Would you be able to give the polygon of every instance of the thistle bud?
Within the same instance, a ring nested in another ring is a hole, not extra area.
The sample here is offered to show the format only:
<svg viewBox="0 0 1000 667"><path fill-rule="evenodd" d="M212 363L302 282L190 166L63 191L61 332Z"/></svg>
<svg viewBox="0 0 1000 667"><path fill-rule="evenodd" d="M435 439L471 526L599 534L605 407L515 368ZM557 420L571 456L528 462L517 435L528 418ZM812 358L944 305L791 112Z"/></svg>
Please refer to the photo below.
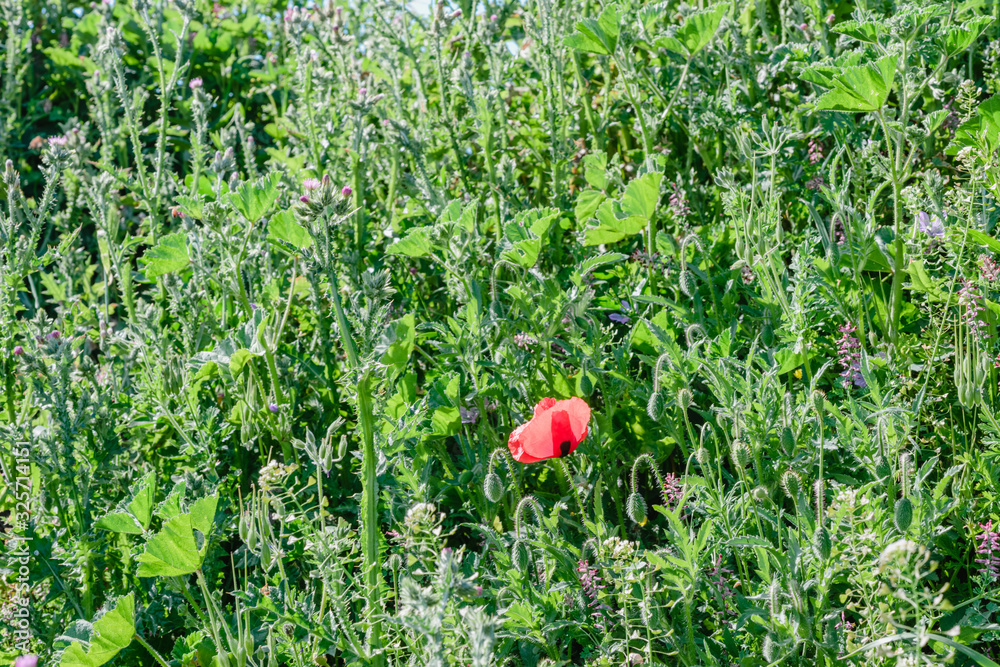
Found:
<svg viewBox="0 0 1000 667"><path fill-rule="evenodd" d="M739 468L744 468L750 463L751 453L748 446L743 442L739 440L734 440L731 446L731 458L734 465Z"/></svg>
<svg viewBox="0 0 1000 667"><path fill-rule="evenodd" d="M484 482L484 496L492 503L496 503L500 501L503 496L504 491L501 479L495 472L491 472L486 475Z"/></svg>
<svg viewBox="0 0 1000 667"><path fill-rule="evenodd" d="M904 497L896 502L894 514L894 522L895 526L900 533L906 533L912 522L913 514L913 508L912 503L908 497Z"/></svg>
<svg viewBox="0 0 1000 667"><path fill-rule="evenodd" d="M633 491L628 498L626 508L627 514L631 520L640 526L645 526L648 521L647 514L647 506L645 501L639 493Z"/></svg>

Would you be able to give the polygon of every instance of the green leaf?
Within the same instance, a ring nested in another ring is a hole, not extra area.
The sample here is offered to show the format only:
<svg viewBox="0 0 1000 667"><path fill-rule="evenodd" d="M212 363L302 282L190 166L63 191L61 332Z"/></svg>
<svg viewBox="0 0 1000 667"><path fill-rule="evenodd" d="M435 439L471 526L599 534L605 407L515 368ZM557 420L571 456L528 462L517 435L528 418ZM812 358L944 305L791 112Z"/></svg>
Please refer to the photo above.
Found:
<svg viewBox="0 0 1000 667"><path fill-rule="evenodd" d="M978 38L993 21L993 17L985 16L978 16L958 26L951 27L943 36L943 46L949 58L964 51L975 42Z"/></svg>
<svg viewBox="0 0 1000 667"><path fill-rule="evenodd" d="M409 230L406 236L387 247L386 252L391 255L400 255L412 257L424 257L431 253L432 245L424 227L419 227Z"/></svg>
<svg viewBox="0 0 1000 667"><path fill-rule="evenodd" d="M874 63L861 66L846 68L830 82L834 89L821 96L817 104L817 110L853 112L869 112L878 110L884 105L891 89L895 74L896 56L887 56Z"/></svg>
<svg viewBox="0 0 1000 667"><path fill-rule="evenodd" d="M626 188L621 200L621 208L629 216L641 216L647 221L652 218L659 200L660 192L660 185L662 181L662 173L649 173L631 181Z"/></svg>
<svg viewBox="0 0 1000 667"><path fill-rule="evenodd" d="M608 185L606 169L606 155L601 151L600 153L590 153L583 158L585 179L591 186L600 190L606 190Z"/></svg>
<svg viewBox="0 0 1000 667"><path fill-rule="evenodd" d="M62 652L58 663L59 667L100 667L114 658L119 652L130 644L135 633L134 618L134 595L130 593L115 600L113 608L98 619L91 625L78 623L75 629L67 631L66 636L72 632L77 635ZM89 627L89 637L85 640L78 637L79 630Z"/></svg>
<svg viewBox="0 0 1000 667"><path fill-rule="evenodd" d="M96 523L96 527L120 533L133 534L140 534L148 528L152 517L156 488L154 472L150 472L132 486L128 503L121 504L114 510L106 514Z"/></svg>
<svg viewBox="0 0 1000 667"><path fill-rule="evenodd" d="M434 410L431 420L434 434L444 436L453 436L460 432L461 428L461 420L460 411L458 407L443 406Z"/></svg>
<svg viewBox="0 0 1000 667"><path fill-rule="evenodd" d="M686 17L683 24L671 35L661 37L656 40L655 44L691 59L702 49L710 43L718 29L722 19L730 6L726 3L719 3L706 9L695 12Z"/></svg>
<svg viewBox="0 0 1000 667"><path fill-rule="evenodd" d="M176 483L168 495L155 509L155 515L166 521L182 513L181 502L184 497L186 490L186 482L182 480ZM226 362L228 365L228 357Z"/></svg>
<svg viewBox="0 0 1000 667"><path fill-rule="evenodd" d="M193 503L189 511L175 516L164 523L160 531L146 543L144 552L138 556L139 566L137 573L139 577L178 576L192 573L200 568L209 544L209 535L212 525L218 498L214 495L202 498ZM199 547L199 537L196 532L201 535L201 547Z"/></svg>
<svg viewBox="0 0 1000 667"><path fill-rule="evenodd" d="M640 233L646 226L648 219L642 216L634 215L630 216L623 211L620 202L613 200L607 200L597 210L597 219L599 223L597 227L588 229L585 233L584 246L590 246L617 242L627 237Z"/></svg>
<svg viewBox="0 0 1000 667"><path fill-rule="evenodd" d="M1000 253L1000 240L994 238L978 230L972 229L967 230L969 239L988 248L993 252Z"/></svg>
<svg viewBox="0 0 1000 667"><path fill-rule="evenodd" d="M254 223L267 213L280 194L278 187L280 180L280 173L273 172L252 183L244 182L233 192L229 193L227 198L230 204L244 216L249 222Z"/></svg>
<svg viewBox="0 0 1000 667"><path fill-rule="evenodd" d="M881 24L874 22L861 22L852 20L848 20L838 24L831 29L833 32L849 36L859 41L866 43L876 44L880 35L885 34L885 30Z"/></svg>
<svg viewBox="0 0 1000 667"><path fill-rule="evenodd" d="M385 351L381 358L381 363L394 368L399 373L406 369L415 346L415 317L414 313L408 313L394 322L384 344Z"/></svg>
<svg viewBox="0 0 1000 667"><path fill-rule="evenodd" d="M563 40L565 44L577 51L607 55L611 55L615 50L620 28L620 21L617 4L609 4L605 8L598 19L586 18L576 24L576 32L569 35Z"/></svg>
<svg viewBox="0 0 1000 667"><path fill-rule="evenodd" d="M597 190L585 190L578 193L575 211L575 216L577 223L582 225L592 218L596 210L607 198L605 194Z"/></svg>
<svg viewBox="0 0 1000 667"><path fill-rule="evenodd" d="M947 154L953 155L958 153L960 149L969 146L981 148L990 153L997 148L1000 135L1000 93L990 98L979 105L975 115L958 128L952 141L946 150Z"/></svg>
<svg viewBox="0 0 1000 667"><path fill-rule="evenodd" d="M178 232L160 238L159 242L154 247L147 250L142 258L145 264L144 271L147 279L151 280L163 275L181 270L190 263L190 259L187 246L187 238L185 232Z"/></svg>
<svg viewBox="0 0 1000 667"><path fill-rule="evenodd" d="M550 208L529 210L519 213L512 222L506 225L504 231L504 241L501 252L501 257L525 268L532 268L537 261L540 252L552 223L559 215L558 209Z"/></svg>
<svg viewBox="0 0 1000 667"><path fill-rule="evenodd" d="M280 211L271 217L268 227L270 237L283 241L301 250L310 247L313 243L313 239L307 230L297 222L293 211Z"/></svg>
<svg viewBox="0 0 1000 667"><path fill-rule="evenodd" d="M178 210L188 216L197 219L202 219L204 216L204 201L201 195L193 197L181 195L176 198L176 205Z"/></svg>

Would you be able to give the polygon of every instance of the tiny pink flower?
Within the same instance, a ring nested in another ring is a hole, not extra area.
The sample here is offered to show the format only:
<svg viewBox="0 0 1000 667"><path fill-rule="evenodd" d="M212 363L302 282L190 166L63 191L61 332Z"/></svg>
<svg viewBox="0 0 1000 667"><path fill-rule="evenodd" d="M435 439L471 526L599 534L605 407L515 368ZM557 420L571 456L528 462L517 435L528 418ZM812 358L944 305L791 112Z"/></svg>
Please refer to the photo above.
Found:
<svg viewBox="0 0 1000 667"><path fill-rule="evenodd" d="M189 83L189 89L194 90L201 88L203 84L203 81L201 77L196 77L191 79Z"/></svg>
<svg viewBox="0 0 1000 667"><path fill-rule="evenodd" d="M306 191L310 191L315 190L319 188L321 184L318 179L306 179L303 183L303 187Z"/></svg>
<svg viewBox="0 0 1000 667"><path fill-rule="evenodd" d="M304 195L303 195L299 197L299 201L303 203L309 203L309 201L310 201L308 197Z"/></svg>
<svg viewBox="0 0 1000 667"><path fill-rule="evenodd" d="M13 348L13 354L16 356L21 356L24 354L24 350L22 346L18 345Z"/></svg>
<svg viewBox="0 0 1000 667"><path fill-rule="evenodd" d="M64 136L54 136L48 138L48 144L51 146L65 146L67 143L67 138Z"/></svg>
<svg viewBox="0 0 1000 667"><path fill-rule="evenodd" d="M351 195L353 191L351 187L349 186L344 186L341 191L342 197L346 198L351 196Z"/></svg>
<svg viewBox="0 0 1000 667"><path fill-rule="evenodd" d="M38 663L38 656L33 654L26 655L23 655L15 659L14 667L37 667Z"/></svg>

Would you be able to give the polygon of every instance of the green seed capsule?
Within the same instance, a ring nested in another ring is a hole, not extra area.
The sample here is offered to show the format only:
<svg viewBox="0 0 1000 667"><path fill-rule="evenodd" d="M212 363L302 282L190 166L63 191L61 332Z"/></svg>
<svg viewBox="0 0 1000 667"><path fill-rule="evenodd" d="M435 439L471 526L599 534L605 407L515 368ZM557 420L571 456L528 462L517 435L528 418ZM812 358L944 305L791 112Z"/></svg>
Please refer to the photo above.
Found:
<svg viewBox="0 0 1000 667"><path fill-rule="evenodd" d="M523 572L527 571L530 563L530 553L527 545L522 540L516 540L512 548L512 552L511 556L514 566L518 571Z"/></svg>
<svg viewBox="0 0 1000 667"><path fill-rule="evenodd" d="M748 446L743 441L735 440L731 446L731 456L733 464L739 468L745 468L749 463L751 458L751 454Z"/></svg>
<svg viewBox="0 0 1000 667"><path fill-rule="evenodd" d="M461 473L458 480L459 484L463 486L467 486L472 479L473 474L471 470L466 470Z"/></svg>
<svg viewBox="0 0 1000 667"><path fill-rule="evenodd" d="M801 492L802 488L802 481L800 476L795 472L791 470L787 470L781 477L781 485L787 496L792 500L796 500Z"/></svg>
<svg viewBox="0 0 1000 667"><path fill-rule="evenodd" d="M828 530L824 527L820 526L816 530L813 536L812 545L812 550L814 555L818 561L824 562L829 559L832 548L831 537Z"/></svg>
<svg viewBox="0 0 1000 667"><path fill-rule="evenodd" d="M796 445L796 440L795 435L791 427L785 426L782 431L781 436L781 444L784 451L788 456L792 456L794 453Z"/></svg>
<svg viewBox="0 0 1000 667"><path fill-rule="evenodd" d="M500 501L504 493L503 485L499 475L493 472L489 472L484 481L484 494L491 503L496 503Z"/></svg>
<svg viewBox="0 0 1000 667"><path fill-rule="evenodd" d="M659 421L663 413L663 402L662 392L654 391L650 396L647 405L647 413L652 420Z"/></svg>
<svg viewBox="0 0 1000 667"><path fill-rule="evenodd" d="M901 533L905 533L911 525L913 516L913 508L912 503L908 497L905 497L896 502L894 516L894 523L897 529Z"/></svg>
<svg viewBox="0 0 1000 667"><path fill-rule="evenodd" d="M647 506L645 501L639 493L634 492L629 495L626 506L627 514L632 521L641 526L645 526L648 520L647 515Z"/></svg>
<svg viewBox="0 0 1000 667"><path fill-rule="evenodd" d="M689 271L685 269L679 274L679 285L682 292L690 298L693 298L697 290L697 286L694 275Z"/></svg>

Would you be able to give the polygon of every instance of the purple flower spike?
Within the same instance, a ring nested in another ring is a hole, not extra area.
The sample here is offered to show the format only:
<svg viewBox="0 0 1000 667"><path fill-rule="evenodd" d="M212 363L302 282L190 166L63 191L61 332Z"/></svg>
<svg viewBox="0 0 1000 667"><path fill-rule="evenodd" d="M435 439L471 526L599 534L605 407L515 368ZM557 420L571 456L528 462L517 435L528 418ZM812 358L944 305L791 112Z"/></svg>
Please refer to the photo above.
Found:
<svg viewBox="0 0 1000 667"><path fill-rule="evenodd" d="M920 230L932 238L939 238L944 236L945 231L943 222L939 216L935 214L929 214L923 210L918 213L918 225Z"/></svg>

